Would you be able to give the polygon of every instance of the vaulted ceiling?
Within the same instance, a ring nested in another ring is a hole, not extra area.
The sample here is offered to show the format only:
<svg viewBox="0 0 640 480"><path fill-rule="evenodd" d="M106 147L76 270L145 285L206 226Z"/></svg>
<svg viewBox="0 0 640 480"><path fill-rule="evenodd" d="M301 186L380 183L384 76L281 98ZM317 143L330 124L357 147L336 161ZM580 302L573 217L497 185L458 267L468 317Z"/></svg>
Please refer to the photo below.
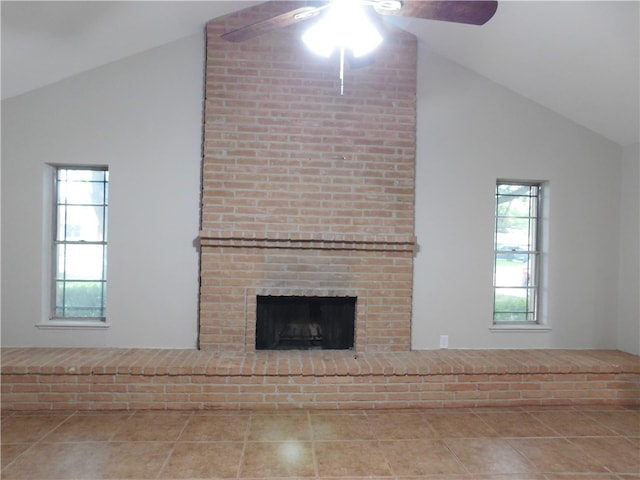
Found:
<svg viewBox="0 0 640 480"><path fill-rule="evenodd" d="M385 20L416 35L421 46L464 66L623 146L640 142L640 37L640 1L518 1L500 1L495 17L482 27L399 17ZM203 31L205 23L213 18L260 3L253 1L46 1L4 1L0 4L2 20L2 99L10 98L97 67Z"/></svg>

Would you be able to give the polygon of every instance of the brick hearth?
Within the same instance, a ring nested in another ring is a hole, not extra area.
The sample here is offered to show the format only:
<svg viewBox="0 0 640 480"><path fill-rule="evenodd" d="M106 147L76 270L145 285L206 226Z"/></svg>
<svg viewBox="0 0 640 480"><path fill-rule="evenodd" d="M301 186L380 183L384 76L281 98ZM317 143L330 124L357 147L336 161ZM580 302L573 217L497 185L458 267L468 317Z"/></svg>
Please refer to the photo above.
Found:
<svg viewBox="0 0 640 480"><path fill-rule="evenodd" d="M230 409L374 409L552 405L640 405L640 362L638 357L618 351L543 350L505 350L483 351L450 350L385 353L364 353L356 356L350 351L279 351L240 353L187 350L99 349L57 349L3 348L2 353L2 410L115 410L157 409L176 410Z"/></svg>

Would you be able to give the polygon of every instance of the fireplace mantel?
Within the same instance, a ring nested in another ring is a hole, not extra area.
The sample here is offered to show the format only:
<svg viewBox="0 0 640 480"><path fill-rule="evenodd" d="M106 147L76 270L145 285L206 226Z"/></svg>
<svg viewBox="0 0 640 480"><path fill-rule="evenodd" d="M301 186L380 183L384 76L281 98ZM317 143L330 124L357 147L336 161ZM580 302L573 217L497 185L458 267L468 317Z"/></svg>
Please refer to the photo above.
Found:
<svg viewBox="0 0 640 480"><path fill-rule="evenodd" d="M200 246L217 247L277 248L308 249L328 249L378 251L401 251L414 252L417 242L416 236L411 235L379 235L355 234L291 233L287 234L283 233L266 234L254 232L223 232L201 231L199 238Z"/></svg>

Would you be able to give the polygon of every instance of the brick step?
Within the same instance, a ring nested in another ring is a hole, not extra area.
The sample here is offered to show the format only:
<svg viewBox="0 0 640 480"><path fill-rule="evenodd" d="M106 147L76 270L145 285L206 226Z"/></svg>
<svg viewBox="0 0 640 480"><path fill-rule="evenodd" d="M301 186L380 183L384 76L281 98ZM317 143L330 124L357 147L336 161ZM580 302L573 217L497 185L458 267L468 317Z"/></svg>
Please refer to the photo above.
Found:
<svg viewBox="0 0 640 480"><path fill-rule="evenodd" d="M242 354L186 350L142 349L93 349L3 348L2 353L2 410L96 410L173 409L177 410L309 408L326 409L361 408L432 408L453 407L602 404L640 405L640 357L613 350L436 350L395 353L356 353L349 351L275 351Z"/></svg>

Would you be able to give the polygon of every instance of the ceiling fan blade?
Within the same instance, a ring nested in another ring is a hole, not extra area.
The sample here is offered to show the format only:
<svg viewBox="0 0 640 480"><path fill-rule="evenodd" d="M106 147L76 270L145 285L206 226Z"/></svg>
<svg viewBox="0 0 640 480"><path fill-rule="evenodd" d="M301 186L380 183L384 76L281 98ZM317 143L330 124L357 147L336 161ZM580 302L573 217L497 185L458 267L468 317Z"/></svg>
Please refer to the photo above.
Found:
<svg viewBox="0 0 640 480"><path fill-rule="evenodd" d="M404 16L476 25L482 25L492 18L497 9L497 1L472 0L468 1L455 0L449 1L409 0L404 0L400 9L390 9L374 4L374 8L377 13L384 15L391 15Z"/></svg>
<svg viewBox="0 0 640 480"><path fill-rule="evenodd" d="M320 13L327 6L303 6L272 17L240 28L220 35L224 40L235 42L241 42L246 40L263 34L275 29L283 28L301 21L314 17Z"/></svg>

